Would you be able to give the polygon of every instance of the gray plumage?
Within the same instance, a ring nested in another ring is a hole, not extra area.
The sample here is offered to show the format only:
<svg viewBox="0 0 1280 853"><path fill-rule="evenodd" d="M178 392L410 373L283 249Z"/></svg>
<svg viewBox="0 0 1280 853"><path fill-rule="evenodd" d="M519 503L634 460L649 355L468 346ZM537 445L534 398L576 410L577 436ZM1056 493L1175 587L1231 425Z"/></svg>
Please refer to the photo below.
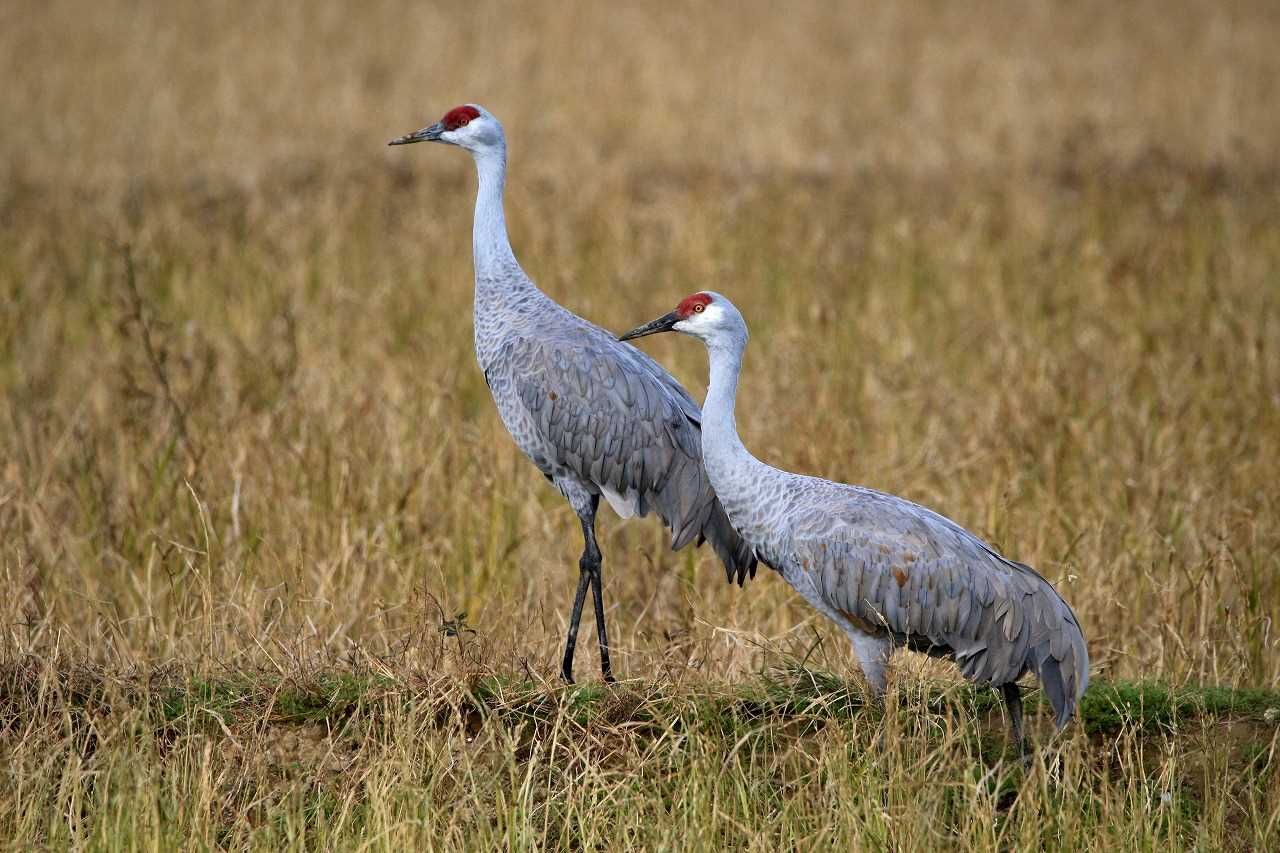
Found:
<svg viewBox="0 0 1280 853"><path fill-rule="evenodd" d="M485 374L502 417L516 441L543 474L568 494L577 488L603 495L622 518L656 512L671 530L673 549L708 538L733 577L741 580L755 563L750 551L732 531L708 481L701 462L700 409L680 385L647 356L619 344L613 336L559 308L557 322L540 321L542 335L516 328L499 338L491 356L481 355Z"/></svg>
<svg viewBox="0 0 1280 853"><path fill-rule="evenodd" d="M994 686L1014 682L1029 670L1039 675L1060 726L1070 718L1088 681L1088 654L1075 614L1051 585L1030 567L1004 558L987 544L944 517L909 501L876 491L770 469L742 479L742 490L754 489L756 506L766 501L774 511L757 514L737 499L740 493L726 485L725 503L731 520L765 562L778 570L808 601L849 631L859 649L859 661L876 690L884 690L884 665L891 647L904 646L936 656L954 658L965 678Z"/></svg>
<svg viewBox="0 0 1280 853"><path fill-rule="evenodd" d="M515 259L507 234L502 202L507 150L501 124L482 107L467 104L449 112L441 122L392 142L440 141L468 149L476 161L478 180L473 233L475 273L475 353L503 422L519 447L567 499L582 522L585 545L562 673L570 682L578 619L587 582L593 587L604 677L611 678L600 589L600 557L594 534L596 508L602 495L622 517L656 512L672 531L672 548L709 541L725 566L728 577L741 583L756 572L755 554L732 528L709 483L701 461L700 409L683 387L651 358L557 304L534 285Z"/></svg>
<svg viewBox="0 0 1280 853"><path fill-rule="evenodd" d="M747 340L747 327L736 307L720 294L704 293L686 299L676 311L623 335L624 340L671 329L701 338L709 349L711 381L705 405L702 439L707 473L732 523L762 561L776 570L814 607L837 623L849 635L864 675L877 694L885 689L885 666L892 649L903 646L937 656L954 658L967 679L999 688L1009 704L1017 740L1021 742L1020 700L1014 682L1028 670L1038 674L1060 727L1070 718L1088 683L1088 651L1075 614L1051 585L1030 567L1009 560L949 519L907 500L870 489L786 472L761 463L746 450L738 435L734 413L741 360Z"/></svg>

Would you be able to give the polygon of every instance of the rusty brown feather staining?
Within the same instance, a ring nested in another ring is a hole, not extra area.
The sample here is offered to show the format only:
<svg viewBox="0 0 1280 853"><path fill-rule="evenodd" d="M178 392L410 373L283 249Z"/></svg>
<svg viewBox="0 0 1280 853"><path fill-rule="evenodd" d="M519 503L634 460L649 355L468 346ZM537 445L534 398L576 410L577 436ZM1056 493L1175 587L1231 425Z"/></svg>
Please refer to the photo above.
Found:
<svg viewBox="0 0 1280 853"><path fill-rule="evenodd" d="M908 573L901 567L895 566L891 569L898 586L901 588L905 586L908 580Z"/></svg>
<svg viewBox="0 0 1280 853"><path fill-rule="evenodd" d="M902 556L905 562L911 563L916 561L918 557L915 553L911 552L905 552Z"/></svg>
<svg viewBox="0 0 1280 853"><path fill-rule="evenodd" d="M880 544L878 547L881 554L887 555L891 553L891 549L885 544Z"/></svg>
<svg viewBox="0 0 1280 853"><path fill-rule="evenodd" d="M847 620L858 630L869 635L877 635L881 631L874 625L846 610L841 609L837 609L837 613Z"/></svg>
<svg viewBox="0 0 1280 853"><path fill-rule="evenodd" d="M558 398L557 394L553 391L548 393L548 397L549 395L550 400L554 401L558 399Z"/></svg>

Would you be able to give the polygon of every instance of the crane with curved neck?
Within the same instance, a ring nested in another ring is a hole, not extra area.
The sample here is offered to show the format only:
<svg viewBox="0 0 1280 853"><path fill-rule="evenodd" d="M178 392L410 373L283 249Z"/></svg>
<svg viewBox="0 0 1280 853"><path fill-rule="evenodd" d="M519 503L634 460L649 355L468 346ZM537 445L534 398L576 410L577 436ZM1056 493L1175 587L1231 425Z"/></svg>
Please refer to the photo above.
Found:
<svg viewBox="0 0 1280 853"><path fill-rule="evenodd" d="M874 490L786 472L759 461L747 451L738 434L735 409L740 369L748 339L747 326L736 306L717 292L700 292L685 299L670 313L621 335L623 341L674 330L702 339L709 351L710 383L703 409L702 447L708 476L731 521L760 560L779 572L810 604L845 630L870 689L879 697L886 688L886 666L893 649L903 647L955 660L966 678L998 688L1007 706L1014 740L1023 748L1022 702L1017 680L1029 670L1038 675L1061 728L1072 715L1087 685L1089 660L1085 639L1073 611L1052 586L1031 568L1008 559L951 520L910 501Z"/></svg>

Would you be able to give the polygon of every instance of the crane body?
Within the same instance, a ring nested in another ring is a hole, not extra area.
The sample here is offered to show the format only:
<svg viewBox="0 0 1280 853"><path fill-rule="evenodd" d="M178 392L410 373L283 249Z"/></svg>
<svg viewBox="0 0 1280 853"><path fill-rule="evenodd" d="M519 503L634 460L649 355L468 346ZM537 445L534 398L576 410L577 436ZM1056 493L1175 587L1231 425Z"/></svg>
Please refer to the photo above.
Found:
<svg viewBox="0 0 1280 853"><path fill-rule="evenodd" d="M613 681L602 594L602 558L594 529L601 495L622 518L656 512L671 531L673 549L708 540L726 567L727 576L740 584L755 573L756 557L730 524L708 481L702 462L700 407L682 386L650 357L558 304L535 286L517 262L509 241L503 207L506 161L505 135L499 122L485 109L471 103L449 111L440 122L391 142L392 146L432 140L465 148L475 159L478 181L473 224L475 352L501 419L518 447L562 494L580 520L584 540L577 587L569 621L561 676L570 683L580 617L588 586L592 590L603 678Z"/></svg>
<svg viewBox="0 0 1280 853"><path fill-rule="evenodd" d="M734 527L764 563L777 571L808 603L845 630L866 680L877 697L886 689L886 665L893 650L902 647L955 660L967 679L997 688L1008 707L1014 739L1023 745L1021 693L1015 681L1029 670L1038 674L1060 728L1072 716L1087 685L1089 660L1085 640L1073 611L1048 581L1027 566L1008 559L951 520L918 504L875 490L787 472L763 463L748 452L738 435L735 412L738 378L748 335L744 319L728 298L704 291L682 301L675 311L622 335L622 341L671 330L702 338L709 351L710 383L703 409L702 443L707 474Z"/></svg>

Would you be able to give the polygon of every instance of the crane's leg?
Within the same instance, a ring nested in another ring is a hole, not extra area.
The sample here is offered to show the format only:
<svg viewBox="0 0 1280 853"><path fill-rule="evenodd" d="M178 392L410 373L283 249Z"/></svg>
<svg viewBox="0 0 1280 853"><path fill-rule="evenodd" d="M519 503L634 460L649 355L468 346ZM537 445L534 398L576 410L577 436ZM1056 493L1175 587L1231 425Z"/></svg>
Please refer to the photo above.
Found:
<svg viewBox="0 0 1280 853"><path fill-rule="evenodd" d="M1016 683L1010 682L999 686L1000 692L1009 713L1011 733L1020 755L1025 757L1027 753L1023 728L1023 705L1020 688Z"/></svg>
<svg viewBox="0 0 1280 853"><path fill-rule="evenodd" d="M850 639L864 677L876 702L882 702L887 686L886 668L892 649L892 642L886 637L868 634L850 626L845 630Z"/></svg>
<svg viewBox="0 0 1280 853"><path fill-rule="evenodd" d="M584 549L579 562L579 579L570 621L561 675L566 682L573 683L572 667L582 609L588 585L592 588L602 672L605 681L614 682L610 663L602 593L602 556L596 539L595 523L599 500L599 495L591 495L581 505L575 500L575 507L580 519L584 540Z"/></svg>
<svg viewBox="0 0 1280 853"><path fill-rule="evenodd" d="M574 683L572 668L582 607L589 582L589 575L582 570L580 561L580 575L571 615L561 673L562 680L570 684Z"/></svg>

